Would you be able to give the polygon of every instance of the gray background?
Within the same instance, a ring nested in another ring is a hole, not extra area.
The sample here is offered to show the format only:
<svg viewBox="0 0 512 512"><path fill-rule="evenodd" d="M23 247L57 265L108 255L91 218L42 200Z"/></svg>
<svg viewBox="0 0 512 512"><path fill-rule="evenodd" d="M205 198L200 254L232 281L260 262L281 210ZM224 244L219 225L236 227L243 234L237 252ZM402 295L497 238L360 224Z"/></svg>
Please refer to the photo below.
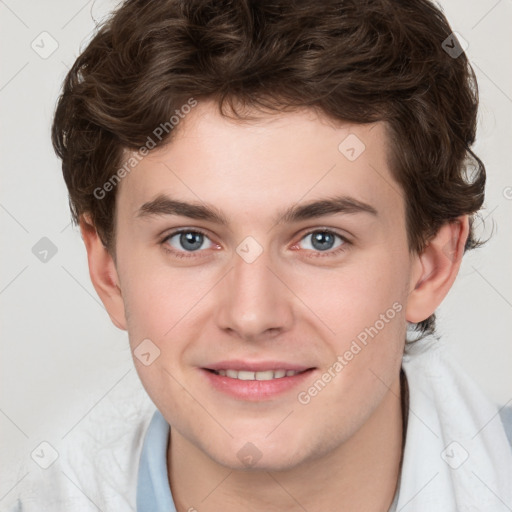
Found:
<svg viewBox="0 0 512 512"><path fill-rule="evenodd" d="M100 404L115 407L117 393L134 392L142 401L146 400L133 368L126 333L113 327L89 280L85 248L77 229L71 226L65 186L60 173L60 165L50 145L50 123L60 86L67 70L90 37L97 21L114 6L116 2L46 1L0 1L0 37L2 65L0 70L1 158L0 222L2 237L0 274L1 342L0 428L2 433L0 487L0 510L9 500L13 489L27 474L18 469L21 462L27 463L30 471L30 454L44 439L56 447ZM454 0L441 2L453 29L469 43L467 51L479 79L481 99L478 140L474 150L485 161L489 176L485 206L479 232L484 236L494 233L489 243L483 248L465 256L459 277L439 312L439 331L447 340L454 356L492 399L502 404L512 401L512 386L510 328L512 317L512 273L509 268L512 254L512 177L509 152L512 141L512 33L512 2L508 0ZM44 236L51 240L57 252L43 263L32 251Z"/></svg>

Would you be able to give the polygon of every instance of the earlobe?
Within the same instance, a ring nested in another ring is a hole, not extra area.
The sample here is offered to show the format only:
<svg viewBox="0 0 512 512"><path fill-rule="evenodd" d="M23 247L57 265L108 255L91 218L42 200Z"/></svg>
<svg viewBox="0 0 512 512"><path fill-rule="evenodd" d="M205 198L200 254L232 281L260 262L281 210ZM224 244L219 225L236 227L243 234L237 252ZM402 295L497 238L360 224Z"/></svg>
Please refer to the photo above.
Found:
<svg viewBox="0 0 512 512"><path fill-rule="evenodd" d="M412 277L406 312L406 320L412 323L418 323L432 315L448 293L453 284L458 273L464 252L464 248L469 232L469 217L464 215L442 226L421 254L416 256L415 271Z"/></svg>
<svg viewBox="0 0 512 512"><path fill-rule="evenodd" d="M107 249L103 244L89 216L85 214L80 217L80 229L87 252L89 271L90 277L94 287L106 309L112 321L119 329L126 330L126 321L124 303L115 264L111 255Z"/></svg>

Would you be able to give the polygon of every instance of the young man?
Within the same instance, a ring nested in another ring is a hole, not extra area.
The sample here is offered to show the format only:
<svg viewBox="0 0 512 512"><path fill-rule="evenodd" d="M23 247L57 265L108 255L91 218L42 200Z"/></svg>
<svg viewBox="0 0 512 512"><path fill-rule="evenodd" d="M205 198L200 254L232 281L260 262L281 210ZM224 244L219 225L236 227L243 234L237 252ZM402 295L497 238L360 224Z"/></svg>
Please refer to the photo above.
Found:
<svg viewBox="0 0 512 512"><path fill-rule="evenodd" d="M144 441L134 433L124 441L133 463L111 470L121 474L121 489L107 485L85 454L69 457L91 477L77 484L90 501L72 497L64 484L52 489L55 510L124 510L153 511L396 511L510 510L512 506L512 452L498 410L443 352L442 344L433 337L435 311L455 281L464 251L478 245L471 222L484 200L485 169L473 152L477 107L476 81L467 60L441 11L428 1L244 1L126 1L98 31L67 76L54 119L53 142L62 163L72 211L86 245L92 282L115 326L127 331L139 378L157 409L152 418L140 418ZM465 171L469 165L476 166L471 180ZM409 333L420 339L406 342Z"/></svg>

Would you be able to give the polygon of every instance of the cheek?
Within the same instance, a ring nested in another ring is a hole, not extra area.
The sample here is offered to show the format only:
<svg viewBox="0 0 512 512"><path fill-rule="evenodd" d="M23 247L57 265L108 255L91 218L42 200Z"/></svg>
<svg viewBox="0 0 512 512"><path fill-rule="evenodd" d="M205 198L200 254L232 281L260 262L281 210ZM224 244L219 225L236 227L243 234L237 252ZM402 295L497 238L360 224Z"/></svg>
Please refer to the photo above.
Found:
<svg viewBox="0 0 512 512"><path fill-rule="evenodd" d="M374 279L361 275L361 279L353 283L343 282L345 291L323 298L323 303L318 303L318 315L325 319L334 333L324 338L329 347L329 355L320 377L304 386L298 399L305 414L310 417L331 416L325 421L336 421L345 426L345 436L359 427L378 405L386 394L398 374L401 363L406 332L405 309L399 286L391 281L379 283L382 287L378 293Z"/></svg>
<svg viewBox="0 0 512 512"><path fill-rule="evenodd" d="M337 395L352 396L355 400L374 395L377 388L384 392L386 388L380 380L389 383L396 374L401 362L406 331L405 308L406 298L406 278L403 271L407 263L389 255L383 251L379 256L366 261L360 261L337 271L322 274L316 273L301 281L301 289L298 294L314 306L314 313L328 329L325 339L329 346L330 360L326 369L336 376L330 391ZM307 295L307 289L315 291Z"/></svg>
<svg viewBox="0 0 512 512"><path fill-rule="evenodd" d="M312 268L297 275L289 274L289 280L298 296L302 298L313 314L312 321L324 326L326 334L330 333L337 342L339 351L345 347L347 341L356 338L358 334L376 323L379 331L389 331L388 325L401 323L398 310L405 309L406 293L406 278L403 271L407 263L382 252L371 257L355 254L346 265L342 264L339 268L325 269ZM381 323L385 321L385 330Z"/></svg>
<svg viewBox="0 0 512 512"><path fill-rule="evenodd" d="M118 263L123 276L128 276L122 290L125 308L129 312L128 323L128 331L136 337L145 337L154 338L156 343L170 335L176 326L193 311L194 307L206 293L208 284L201 276L201 272L196 269L177 268L173 269L165 265L159 254L153 254L149 251L124 252L126 258Z"/></svg>

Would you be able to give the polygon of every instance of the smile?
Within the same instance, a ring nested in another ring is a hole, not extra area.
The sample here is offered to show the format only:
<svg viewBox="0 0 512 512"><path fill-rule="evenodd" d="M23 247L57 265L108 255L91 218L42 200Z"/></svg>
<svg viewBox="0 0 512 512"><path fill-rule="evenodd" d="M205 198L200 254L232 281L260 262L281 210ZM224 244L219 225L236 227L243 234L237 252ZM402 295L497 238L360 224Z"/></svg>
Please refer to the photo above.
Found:
<svg viewBox="0 0 512 512"><path fill-rule="evenodd" d="M239 370L229 369L221 369L219 370L210 370L214 373L221 376L245 381L266 381L286 377L290 377L303 372L298 371L281 369L276 370L256 371Z"/></svg>
<svg viewBox="0 0 512 512"><path fill-rule="evenodd" d="M308 379L312 378L316 369L314 368L287 369L274 367L279 369L261 369L257 371L253 369L246 369L240 370L231 368L225 369L219 364L217 369L207 368L200 368L201 373L205 377L208 388L220 393L224 396L229 396L238 400L253 402L271 400L287 394L298 388L303 388Z"/></svg>

